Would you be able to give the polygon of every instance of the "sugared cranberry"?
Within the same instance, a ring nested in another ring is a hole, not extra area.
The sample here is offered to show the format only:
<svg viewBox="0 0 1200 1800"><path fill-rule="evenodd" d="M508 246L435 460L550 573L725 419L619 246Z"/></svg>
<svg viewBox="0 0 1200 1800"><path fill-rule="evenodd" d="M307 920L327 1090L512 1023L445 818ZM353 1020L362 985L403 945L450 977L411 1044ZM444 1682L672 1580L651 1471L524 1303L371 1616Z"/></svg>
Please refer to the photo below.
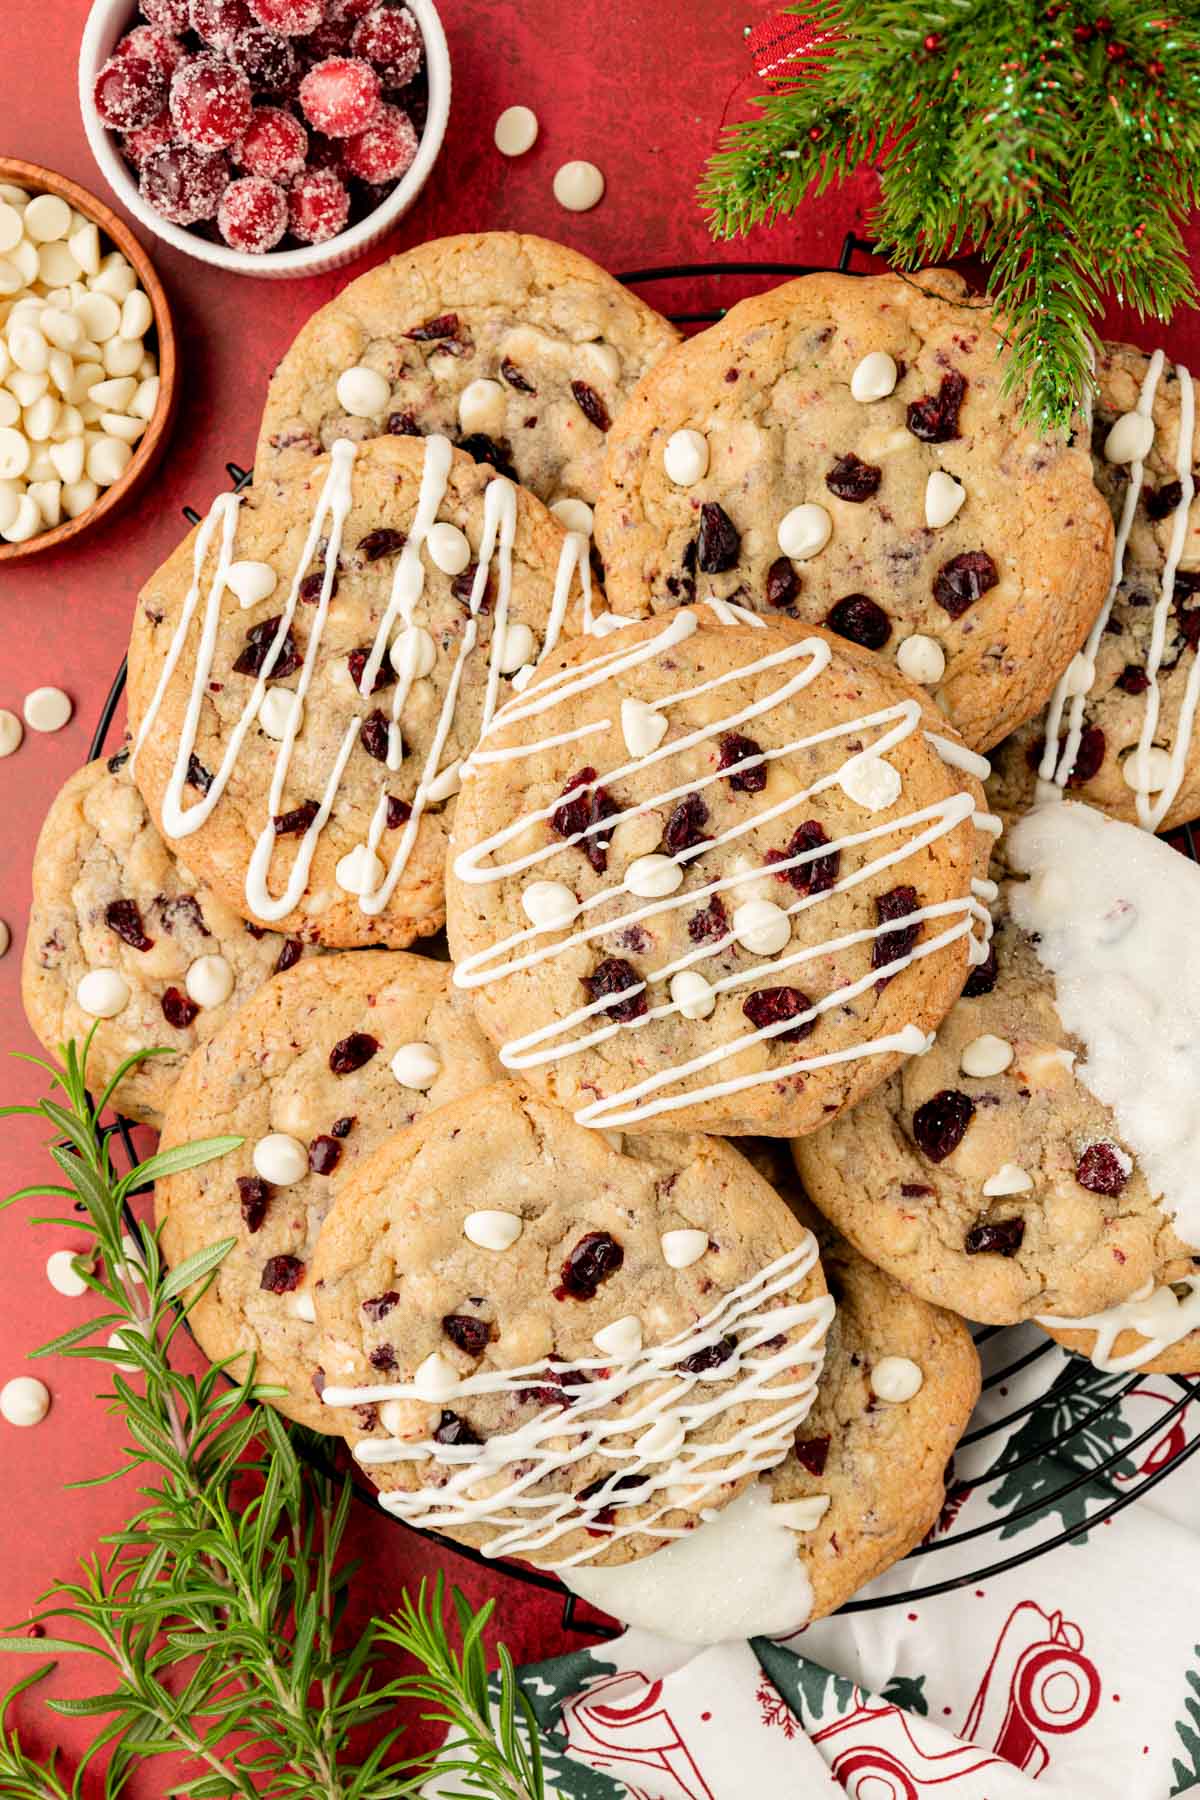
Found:
<svg viewBox="0 0 1200 1800"><path fill-rule="evenodd" d="M408 114L398 106L382 105L366 129L345 139L343 161L346 172L369 184L387 184L399 180L410 168L417 154L419 138Z"/></svg>
<svg viewBox="0 0 1200 1800"><path fill-rule="evenodd" d="M306 63L310 64L336 56L349 55L351 47L350 42L354 27L353 22L339 17L331 12L314 31L304 36L298 43Z"/></svg>
<svg viewBox="0 0 1200 1800"><path fill-rule="evenodd" d="M121 39L116 48L116 54L139 56L158 64L168 76L186 53L177 36L148 24L134 28Z"/></svg>
<svg viewBox="0 0 1200 1800"><path fill-rule="evenodd" d="M838 635L867 649L878 650L886 643L891 634L891 624L887 614L878 604L865 594L853 593L838 600L827 615L825 624Z"/></svg>
<svg viewBox="0 0 1200 1800"><path fill-rule="evenodd" d="M350 45L354 54L367 60L377 67L390 88L402 87L415 75L421 63L423 44L415 19L406 6L378 5L367 12L354 27Z"/></svg>
<svg viewBox="0 0 1200 1800"><path fill-rule="evenodd" d="M959 1090L941 1090L914 1112L912 1124L913 1139L927 1159L940 1164L959 1146L975 1112L975 1105L968 1095Z"/></svg>
<svg viewBox="0 0 1200 1800"><path fill-rule="evenodd" d="M601 1284L622 1268L624 1257L623 1247L607 1232L595 1231L582 1236L564 1259L560 1274L561 1285L555 1292L558 1299L592 1300Z"/></svg>
<svg viewBox="0 0 1200 1800"><path fill-rule="evenodd" d="M330 1175L336 1167L342 1155L342 1145L331 1135L321 1134L314 1138L309 1145L309 1166L313 1173L324 1176Z"/></svg>
<svg viewBox="0 0 1200 1800"><path fill-rule="evenodd" d="M971 968L962 990L962 997L970 998L983 996L994 990L998 976L998 964L995 944L991 942L984 962Z"/></svg>
<svg viewBox="0 0 1200 1800"><path fill-rule="evenodd" d="M596 779L596 770L589 766L574 774L563 788L563 800L551 816L550 827L561 837L572 837L587 830L590 834L581 839L579 845L595 872L601 874L605 872L611 835L588 829L601 824L621 809L603 786L590 786Z"/></svg>
<svg viewBox="0 0 1200 1800"><path fill-rule="evenodd" d="M180 989L171 985L164 992L161 998L161 1009L166 1020L173 1028L181 1030L189 1028L193 1023L200 1010L199 1005Z"/></svg>
<svg viewBox="0 0 1200 1800"><path fill-rule="evenodd" d="M178 34L188 29L190 22L188 0L141 0L140 10L144 18L151 24L167 32Z"/></svg>
<svg viewBox="0 0 1200 1800"><path fill-rule="evenodd" d="M350 651L347 658L350 675L356 689L360 689L364 674L373 649L372 644L363 644ZM396 676L389 659L385 656L377 669L370 690L372 694L394 684Z"/></svg>
<svg viewBox="0 0 1200 1800"><path fill-rule="evenodd" d="M367 130L381 106L379 77L367 62L357 58L332 57L313 66L300 82L299 97L302 110L311 123L329 136L341 139L353 137Z"/></svg>
<svg viewBox="0 0 1200 1800"><path fill-rule="evenodd" d="M981 1221L969 1228L964 1237L964 1249L966 1254L971 1255L988 1253L1008 1257L1015 1255L1020 1248L1025 1234L1025 1220L1021 1216L992 1222Z"/></svg>
<svg viewBox="0 0 1200 1800"><path fill-rule="evenodd" d="M1128 1179L1128 1172L1114 1147L1101 1141L1088 1146L1082 1154L1077 1165L1075 1180L1082 1186L1090 1191L1107 1196L1115 1196L1123 1190Z"/></svg>
<svg viewBox="0 0 1200 1800"><path fill-rule="evenodd" d="M170 86L170 112L178 134L192 147L209 152L228 148L243 136L250 125L252 114L252 94L248 78L238 66L214 54L190 58L176 69Z"/></svg>
<svg viewBox="0 0 1200 1800"><path fill-rule="evenodd" d="M277 36L256 25L249 25L237 33L225 53L243 70L256 93L284 94L292 87L298 72L298 62L295 50L288 40Z"/></svg>
<svg viewBox="0 0 1200 1800"><path fill-rule="evenodd" d="M728 913L719 895L713 895L706 907L692 914L688 921L689 937L693 943L709 942L727 935L729 926Z"/></svg>
<svg viewBox="0 0 1200 1800"><path fill-rule="evenodd" d="M1078 788L1094 778L1102 766L1106 752L1106 735L1100 726L1089 726L1082 732L1073 766L1067 780L1067 788Z"/></svg>
<svg viewBox="0 0 1200 1800"><path fill-rule="evenodd" d="M327 0L247 0L251 13L262 27L281 36L288 37L304 36L313 32L319 27L325 16Z"/></svg>
<svg viewBox="0 0 1200 1800"><path fill-rule="evenodd" d="M482 1355L491 1338L492 1328L488 1321L470 1315L450 1314L442 1318L442 1330L454 1345L466 1355L477 1358Z"/></svg>
<svg viewBox="0 0 1200 1800"><path fill-rule="evenodd" d="M813 895L828 891L836 882L840 866L840 849L776 873L776 879L789 883L797 893ZM785 861L826 844L829 840L821 824L814 819L799 825L784 850L768 850L766 857L768 863Z"/></svg>
<svg viewBox="0 0 1200 1800"><path fill-rule="evenodd" d="M848 502L861 503L875 494L881 485L882 471L880 467L866 463L852 452L838 458L825 477L826 486L838 498Z"/></svg>
<svg viewBox="0 0 1200 1800"><path fill-rule="evenodd" d="M224 191L218 208L217 223L223 239L231 248L247 254L260 255L272 250L286 232L288 219L287 198L282 189L263 177L252 175L233 181Z"/></svg>
<svg viewBox="0 0 1200 1800"><path fill-rule="evenodd" d="M256 677L263 672L282 617L276 615L251 627L247 633L244 647L232 666L235 673ZM303 659L289 628L285 633L267 679L273 681L285 678L299 668Z"/></svg>
<svg viewBox="0 0 1200 1800"><path fill-rule="evenodd" d="M331 1127L331 1134L335 1139L343 1140L348 1136L356 1121L355 1114L337 1119Z"/></svg>
<svg viewBox="0 0 1200 1800"><path fill-rule="evenodd" d="M305 165L308 141L306 130L297 118L277 107L260 106L254 109L250 124L236 151L237 162L250 174L262 177L276 183L285 183L302 171Z"/></svg>
<svg viewBox="0 0 1200 1800"><path fill-rule="evenodd" d="M871 963L873 969L879 969L908 955L917 939L920 929L919 922L913 925L881 933L874 939ZM877 897L875 902L877 923L881 925L906 916L918 909L917 889L909 885L901 885Z"/></svg>
<svg viewBox="0 0 1200 1800"><path fill-rule="evenodd" d="M611 419L603 400L589 384L579 380L573 380L570 385L572 394L578 406L590 423L602 432L607 432L611 426Z"/></svg>
<svg viewBox="0 0 1200 1800"><path fill-rule="evenodd" d="M617 1000L603 1009L608 1018L623 1023L628 1022L644 1014L647 1009L647 998L641 979L631 965L623 959L612 957L602 960L590 975L582 977L582 983L588 994L589 1002L594 1003L610 996L619 995L631 988L640 987L640 991L623 1000Z"/></svg>
<svg viewBox="0 0 1200 1800"><path fill-rule="evenodd" d="M227 52L239 33L249 28L253 22L245 0L189 0L188 19L191 30L212 48Z"/></svg>
<svg viewBox="0 0 1200 1800"><path fill-rule="evenodd" d="M739 733L728 733L720 739L720 754L718 767L723 771L762 755L761 747L754 739ZM760 792L766 786L767 770L765 762L760 762L756 766L740 769L728 775L729 786L734 791L748 793Z"/></svg>
<svg viewBox="0 0 1200 1800"><path fill-rule="evenodd" d="M439 1423L432 1434L435 1441L444 1445L479 1445L483 1441L470 1425L459 1415L449 1409L443 1409Z"/></svg>
<svg viewBox="0 0 1200 1800"><path fill-rule="evenodd" d="M381 1320L398 1304L400 1296L397 1290L390 1290L362 1302L361 1309L369 1320L376 1322Z"/></svg>
<svg viewBox="0 0 1200 1800"><path fill-rule="evenodd" d="M740 555L741 535L723 508L715 502L702 503L697 546L698 566L703 573L718 573L735 567Z"/></svg>
<svg viewBox="0 0 1200 1800"><path fill-rule="evenodd" d="M951 618L958 619L979 598L998 583L999 576L995 563L987 552L979 550L966 552L952 558L938 570L933 583L934 598Z"/></svg>
<svg viewBox="0 0 1200 1800"><path fill-rule="evenodd" d="M168 78L160 62L144 55L118 54L109 58L100 71L93 86L93 101L102 122L113 130L125 132L147 125L161 114L167 98Z"/></svg>
<svg viewBox="0 0 1200 1800"><path fill-rule="evenodd" d="M767 571L765 598L769 606L780 609L790 606L794 601L800 589L800 580L790 559L784 555L773 560Z"/></svg>
<svg viewBox="0 0 1200 1800"><path fill-rule="evenodd" d="M359 733L360 741L367 754L377 761L385 762L387 758L390 734L390 725L387 717L380 709L375 709L363 719Z"/></svg>
<svg viewBox="0 0 1200 1800"><path fill-rule="evenodd" d="M396 829L408 822L412 812L412 807L410 803L398 797L389 794L387 798L386 815L386 829L391 830Z"/></svg>
<svg viewBox="0 0 1200 1800"><path fill-rule="evenodd" d="M674 1365L676 1370L687 1373L704 1373L722 1365L734 1354L738 1347L736 1337L728 1335L682 1359Z"/></svg>
<svg viewBox="0 0 1200 1800"><path fill-rule="evenodd" d="M294 966L301 958L303 951L303 945L300 939L288 938L283 943L274 967L274 973L285 972Z"/></svg>
<svg viewBox="0 0 1200 1800"><path fill-rule="evenodd" d="M289 191L289 227L293 235L302 242L312 244L326 242L344 229L349 216L350 198L348 189L332 170L309 169L297 178Z"/></svg>
<svg viewBox="0 0 1200 1800"><path fill-rule="evenodd" d="M764 988L751 993L743 1003L743 1014L758 1031L811 1010L812 1002L808 995L793 987L782 986ZM771 1041L787 1043L801 1040L811 1034L816 1024L816 1018L810 1018L787 1030L776 1033Z"/></svg>
<svg viewBox="0 0 1200 1800"><path fill-rule="evenodd" d="M231 178L228 158L222 153L206 153L187 145L174 145L147 158L140 169L139 192L148 205L169 222L182 226L191 225L215 217L221 197Z"/></svg>
<svg viewBox="0 0 1200 1800"><path fill-rule="evenodd" d="M124 154L139 171L149 158L170 147L174 139L174 128L168 109L164 110L148 124L124 134L121 143Z"/></svg>
<svg viewBox="0 0 1200 1800"><path fill-rule="evenodd" d="M295 1290L303 1279L305 1267L303 1261L291 1255L281 1254L269 1258L264 1265L259 1285L264 1291L279 1294Z"/></svg>
<svg viewBox="0 0 1200 1800"><path fill-rule="evenodd" d="M960 374L952 370L942 377L937 395L926 395L910 403L907 409L906 420L908 430L921 441L939 443L957 438L959 434L959 413L967 388L966 379Z"/></svg>
<svg viewBox="0 0 1200 1800"><path fill-rule="evenodd" d="M794 1445L794 1454L798 1463L807 1472L816 1477L822 1476L825 1470L831 1440L828 1435L817 1436L797 1439Z"/></svg>
<svg viewBox="0 0 1200 1800"><path fill-rule="evenodd" d="M1128 694L1135 696L1144 692L1150 687L1150 679L1144 667L1128 663L1117 680L1115 685Z"/></svg>
<svg viewBox="0 0 1200 1800"><path fill-rule="evenodd" d="M267 1182L256 1176L237 1177L237 1186L241 1216L250 1235L257 1233L264 1221L272 1196L273 1191Z"/></svg>
<svg viewBox="0 0 1200 1800"><path fill-rule="evenodd" d="M145 952L151 949L154 941L145 932L140 909L135 901L122 898L109 903L105 910L105 921L109 928L124 942L136 951Z"/></svg>
<svg viewBox="0 0 1200 1800"><path fill-rule="evenodd" d="M1147 514L1153 521L1159 521L1171 514L1180 506L1182 499L1182 487L1179 480L1165 484L1157 489L1145 488L1143 492L1143 500Z"/></svg>
<svg viewBox="0 0 1200 1800"><path fill-rule="evenodd" d="M703 829L709 818L707 806L699 794L693 792L683 797L673 809L664 828L663 841L666 851L674 855L707 841Z"/></svg>
<svg viewBox="0 0 1200 1800"><path fill-rule="evenodd" d="M273 823L276 836L303 835L313 823L319 811L319 803L313 799L307 799L298 806L285 813L274 816Z"/></svg>
<svg viewBox="0 0 1200 1800"><path fill-rule="evenodd" d="M329 1056L329 1068L334 1074L343 1075L357 1071L373 1058L380 1048L379 1041L368 1033L354 1032L334 1044Z"/></svg>

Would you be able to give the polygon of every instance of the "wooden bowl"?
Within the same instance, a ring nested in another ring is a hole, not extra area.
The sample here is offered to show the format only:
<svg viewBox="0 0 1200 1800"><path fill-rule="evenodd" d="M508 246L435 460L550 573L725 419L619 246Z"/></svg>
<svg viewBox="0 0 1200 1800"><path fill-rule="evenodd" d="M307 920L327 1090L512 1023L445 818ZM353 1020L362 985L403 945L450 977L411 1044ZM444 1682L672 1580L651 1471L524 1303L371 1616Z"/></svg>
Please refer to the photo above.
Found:
<svg viewBox="0 0 1200 1800"><path fill-rule="evenodd" d="M49 192L61 197L97 226L103 237L129 260L152 306L153 326L145 341L156 353L160 386L158 404L121 478L105 490L88 510L23 542L10 544L0 540L0 563L15 561L64 544L119 508L151 472L163 449L173 420L177 398L177 368L174 330L164 290L145 250L119 216L111 208L76 183L55 172L30 162L0 156L0 183L10 183L34 192Z"/></svg>

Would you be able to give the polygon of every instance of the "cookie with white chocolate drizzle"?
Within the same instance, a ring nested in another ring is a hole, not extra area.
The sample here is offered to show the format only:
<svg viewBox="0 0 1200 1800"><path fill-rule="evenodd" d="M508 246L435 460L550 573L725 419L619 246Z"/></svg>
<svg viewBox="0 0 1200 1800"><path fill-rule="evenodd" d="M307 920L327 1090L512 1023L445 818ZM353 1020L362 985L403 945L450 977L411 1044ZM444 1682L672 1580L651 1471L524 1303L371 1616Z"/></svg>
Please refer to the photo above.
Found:
<svg viewBox="0 0 1200 1800"><path fill-rule="evenodd" d="M334 948L382 942L400 948L443 922L445 849L462 760L523 669L590 614L586 539L563 531L536 499L433 437L339 444L305 470L217 500L206 519L145 587L139 599L130 657L130 712L135 734L134 775L168 841L247 918Z"/></svg>
<svg viewBox="0 0 1200 1800"><path fill-rule="evenodd" d="M313 1323L311 1268L319 1227L340 1185L388 1136L442 1104L473 1092L496 1079L496 1062L461 997L452 992L445 964L400 952L368 951L312 958L269 982L191 1059L170 1099L162 1147L229 1132L245 1139L239 1150L156 1183L155 1201L165 1257L173 1264L225 1237L237 1240L188 1318L200 1345L211 1358L236 1357L235 1374L244 1375L253 1354L257 1379L284 1387L279 1409L312 1428L333 1433L346 1423L319 1402L323 1379Z"/></svg>
<svg viewBox="0 0 1200 1800"><path fill-rule="evenodd" d="M152 1046L170 1053L146 1059L122 1079L113 1101L127 1116L159 1127L172 1089L193 1049L213 1035L277 969L290 967L310 950L297 939L248 927L242 917L174 855L155 827L129 775L128 747L78 770L56 797L43 825L33 862L33 894L22 969L22 996L31 1028L51 1054L68 1038L82 1039L93 1030L87 1066L98 1094L129 1055Z"/></svg>
<svg viewBox="0 0 1200 1800"><path fill-rule="evenodd" d="M308 320L272 376L255 459L257 479L306 463L341 437L448 435L478 460L511 475L548 504L595 502L608 430L641 376L679 339L674 327L605 271L575 251L535 236L498 232L437 239L406 251L357 278Z"/></svg>
<svg viewBox="0 0 1200 1800"><path fill-rule="evenodd" d="M612 431L594 527L614 611L640 610L648 596L656 612L713 596L827 628L875 652L927 689L970 746L985 751L1043 704L1104 599L1112 527L1093 484L1086 445L1039 433L1021 420L1019 394L1004 391L1003 323L950 272L930 269L915 276L810 275L738 303L718 324L674 350L647 376Z"/></svg>
<svg viewBox="0 0 1200 1800"><path fill-rule="evenodd" d="M457 985L470 991L503 1064L594 1127L803 1133L837 1115L924 1045L986 949L991 923L980 881L998 824L980 808L983 759L964 749L920 695L870 654L822 631L763 620L716 602L564 645L498 715L473 757L457 810L448 922Z"/></svg>
<svg viewBox="0 0 1200 1800"><path fill-rule="evenodd" d="M814 1241L747 1162L721 1141L698 1137L627 1139L621 1151L511 1083L501 1083L400 1133L340 1189L319 1241L313 1279L329 1404L378 1406L378 1429L353 1438L355 1457L382 1490L382 1505L410 1523L444 1532L493 1556L518 1555L545 1565L624 1562L648 1555L698 1525L701 1514L723 1506L786 1453L812 1402L831 1314Z"/></svg>

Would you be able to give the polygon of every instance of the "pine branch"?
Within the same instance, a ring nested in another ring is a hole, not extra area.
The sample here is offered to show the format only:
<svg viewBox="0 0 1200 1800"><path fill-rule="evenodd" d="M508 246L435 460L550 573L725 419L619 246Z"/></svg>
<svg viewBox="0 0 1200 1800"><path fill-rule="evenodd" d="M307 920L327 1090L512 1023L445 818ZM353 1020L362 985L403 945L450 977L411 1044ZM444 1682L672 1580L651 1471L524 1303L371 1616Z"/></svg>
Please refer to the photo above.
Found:
<svg viewBox="0 0 1200 1800"><path fill-rule="evenodd" d="M699 192L715 237L729 237L793 211L864 164L878 167L881 195L870 224L881 252L899 267L914 268L971 247L983 257L1009 348L1007 386L1022 393L1026 416L1045 427L1064 428L1090 391L1099 317L1109 296L1163 322L1197 297L1181 229L1200 192L1200 10L1194 3L1163 11L1132 0L1076 0L1065 6L1038 0L818 0L791 8L814 27L835 34L832 53L798 62L794 79L756 103L760 115L733 128L712 158Z"/></svg>

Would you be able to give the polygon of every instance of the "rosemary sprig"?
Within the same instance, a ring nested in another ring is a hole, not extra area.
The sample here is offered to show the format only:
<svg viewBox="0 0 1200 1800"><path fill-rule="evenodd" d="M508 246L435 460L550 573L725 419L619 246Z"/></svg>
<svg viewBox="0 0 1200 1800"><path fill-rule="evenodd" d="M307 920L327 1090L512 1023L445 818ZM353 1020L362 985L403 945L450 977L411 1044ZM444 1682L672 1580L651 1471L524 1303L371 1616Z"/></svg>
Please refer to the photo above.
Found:
<svg viewBox="0 0 1200 1800"><path fill-rule="evenodd" d="M430 1760L396 1755L402 1727L381 1725L405 1702L420 1702L454 1734L435 1765L461 1782L460 1792L503 1800L545 1800L536 1723L502 1647L494 1718L481 1637L493 1606L474 1614L457 1590L452 1596L461 1648L452 1642L441 1581L356 1635L341 1628L353 1566L339 1554L352 1492L314 1453L318 1442L262 1403L274 1392L224 1360L197 1377L173 1365L170 1347L234 1240L212 1245L168 1271L154 1227L140 1223L130 1244L125 1211L128 1197L158 1177L219 1157L242 1140L226 1136L177 1147L119 1175L101 1117L118 1082L148 1051L128 1058L94 1105L86 1089L88 1042L63 1046L61 1066L39 1060L60 1096L0 1111L41 1116L55 1135L49 1150L64 1180L27 1187L9 1198L51 1197L84 1209L49 1221L91 1234L94 1258L77 1264L103 1310L33 1354L90 1359L107 1366L112 1387L103 1397L126 1430L121 1464L80 1487L138 1474L139 1509L68 1582L59 1582L43 1597L34 1622L55 1627L53 1637L0 1636L0 1649L39 1656L87 1655L102 1667L99 1689L84 1699L47 1701L54 1713L97 1719L97 1732L66 1789L53 1763L33 1761L1 1721L10 1707L52 1664L16 1684L0 1704L0 1791L19 1800L77 1800L86 1770L103 1760L105 1800L114 1800L134 1769L161 1755L185 1755L196 1774L171 1793L193 1799L394 1800L418 1793L431 1774ZM383 1657L398 1648L415 1655L425 1672L390 1678ZM360 1749L366 1725L379 1733L371 1749Z"/></svg>

